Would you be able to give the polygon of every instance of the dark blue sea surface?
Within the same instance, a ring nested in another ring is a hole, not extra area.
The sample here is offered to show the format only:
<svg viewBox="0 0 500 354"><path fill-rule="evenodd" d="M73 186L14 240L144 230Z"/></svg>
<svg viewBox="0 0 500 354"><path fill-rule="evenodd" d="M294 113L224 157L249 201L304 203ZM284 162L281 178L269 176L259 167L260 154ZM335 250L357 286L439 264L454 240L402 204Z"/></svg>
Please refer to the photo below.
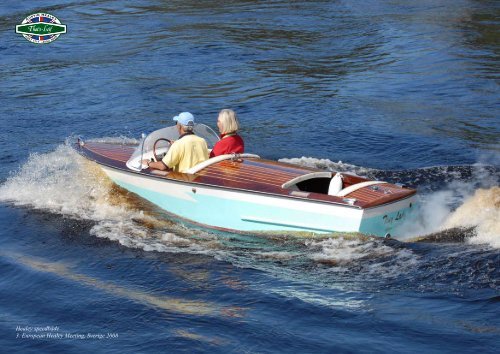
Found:
<svg viewBox="0 0 500 354"><path fill-rule="evenodd" d="M400 352L407 353L498 353L500 349L500 5L499 1L145 1L4 1L0 6L0 160L0 347L2 352L41 353L157 353L161 352L272 353ZM247 151L271 159L401 183L417 188L421 207L417 219L406 225L394 239L375 239L361 235L326 235L320 238L302 238L291 235L240 235L217 232L180 223L145 201L112 184L98 168L75 153L70 146L76 135L107 141L134 143L144 134L169 124L173 115L190 110L199 122L215 127L218 111L230 107L238 113ZM68 26L68 31L51 44L35 45L14 31L26 16L41 11L50 13Z"/></svg>

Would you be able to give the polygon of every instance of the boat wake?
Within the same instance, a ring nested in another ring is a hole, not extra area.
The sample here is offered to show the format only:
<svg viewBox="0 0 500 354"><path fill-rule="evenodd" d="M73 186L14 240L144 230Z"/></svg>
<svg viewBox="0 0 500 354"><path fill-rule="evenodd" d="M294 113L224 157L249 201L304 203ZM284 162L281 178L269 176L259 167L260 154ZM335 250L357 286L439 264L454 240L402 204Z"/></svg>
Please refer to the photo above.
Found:
<svg viewBox="0 0 500 354"><path fill-rule="evenodd" d="M400 240L410 241L417 239L422 242L427 239L431 241L466 242L473 244L485 244L495 248L500 248L500 185L500 168L493 166L481 164L457 166L442 166L423 168L414 170L386 171L352 165L341 162L335 162L325 159L303 158L283 159L279 161L310 167L333 171L347 172L372 179L386 180L392 183L402 183L418 189L419 207L418 213L397 231L396 237Z"/></svg>
<svg viewBox="0 0 500 354"><path fill-rule="evenodd" d="M470 243L483 244L488 244L496 248L500 248L500 187L493 187L489 189L479 189L448 217L444 224L444 228L459 228L464 229L471 228L475 228L475 236L470 238Z"/></svg>
<svg viewBox="0 0 500 354"><path fill-rule="evenodd" d="M436 252L432 242L443 242L461 246L453 250L456 254L473 253L481 249L497 258L496 249L500 248L500 189L498 185L498 169L488 166L435 167L409 171L383 171L346 164L308 158L283 160L286 162L332 170L338 170L393 182L412 184L422 191L418 218L407 225L397 240L387 240L356 234L323 235L319 238L306 238L295 235L241 235L205 230L178 222L158 208L113 184L101 171L99 167L81 157L69 145L61 145L51 153L31 155L26 163L0 186L0 201L18 206L37 209L71 219L91 221L90 233L94 236L115 241L126 247L150 251L206 255L238 266L259 269L293 279L338 284L339 279L366 285L367 279L384 279L389 282L411 274L420 267L428 275L428 265L450 255L448 249L429 261L428 255Z"/></svg>

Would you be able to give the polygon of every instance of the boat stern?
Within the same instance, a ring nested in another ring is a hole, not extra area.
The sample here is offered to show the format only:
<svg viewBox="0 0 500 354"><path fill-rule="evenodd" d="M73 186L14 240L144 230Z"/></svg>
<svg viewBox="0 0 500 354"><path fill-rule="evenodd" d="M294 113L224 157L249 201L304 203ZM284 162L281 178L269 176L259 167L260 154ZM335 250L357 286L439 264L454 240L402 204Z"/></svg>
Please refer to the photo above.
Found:
<svg viewBox="0 0 500 354"><path fill-rule="evenodd" d="M362 220L360 226L360 232L364 234L385 237L393 236L404 223L407 222L416 211L417 207L416 202L416 196L414 195L409 197L389 204L386 204L364 210Z"/></svg>

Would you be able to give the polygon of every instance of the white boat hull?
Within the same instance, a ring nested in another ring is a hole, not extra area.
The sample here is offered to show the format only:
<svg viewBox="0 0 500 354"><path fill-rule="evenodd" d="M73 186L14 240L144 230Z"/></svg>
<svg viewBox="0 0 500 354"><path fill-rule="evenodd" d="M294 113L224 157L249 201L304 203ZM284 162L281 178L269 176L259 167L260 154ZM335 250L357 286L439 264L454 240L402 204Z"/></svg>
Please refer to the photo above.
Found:
<svg viewBox="0 0 500 354"><path fill-rule="evenodd" d="M320 233L343 232L360 232L373 235L382 236L392 232L394 227L407 217L414 207L414 196L399 201L367 209L346 205L268 194L261 192L232 189L173 180L155 178L100 165L105 173L118 185L157 205L167 212L196 224L200 224L208 227L239 232L303 232Z"/></svg>

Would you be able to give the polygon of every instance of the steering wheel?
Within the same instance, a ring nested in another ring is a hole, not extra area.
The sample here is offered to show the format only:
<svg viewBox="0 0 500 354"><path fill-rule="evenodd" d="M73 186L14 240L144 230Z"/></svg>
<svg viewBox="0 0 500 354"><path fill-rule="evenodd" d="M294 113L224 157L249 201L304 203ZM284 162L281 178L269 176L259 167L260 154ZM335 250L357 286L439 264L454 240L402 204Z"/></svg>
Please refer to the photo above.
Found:
<svg viewBox="0 0 500 354"><path fill-rule="evenodd" d="M169 139L164 138L160 138L156 140L153 146L153 153L155 161L159 161L161 160L159 156L158 156L156 152L157 144L162 141L166 141L169 145L168 147L170 147L170 144L171 146L173 142Z"/></svg>

